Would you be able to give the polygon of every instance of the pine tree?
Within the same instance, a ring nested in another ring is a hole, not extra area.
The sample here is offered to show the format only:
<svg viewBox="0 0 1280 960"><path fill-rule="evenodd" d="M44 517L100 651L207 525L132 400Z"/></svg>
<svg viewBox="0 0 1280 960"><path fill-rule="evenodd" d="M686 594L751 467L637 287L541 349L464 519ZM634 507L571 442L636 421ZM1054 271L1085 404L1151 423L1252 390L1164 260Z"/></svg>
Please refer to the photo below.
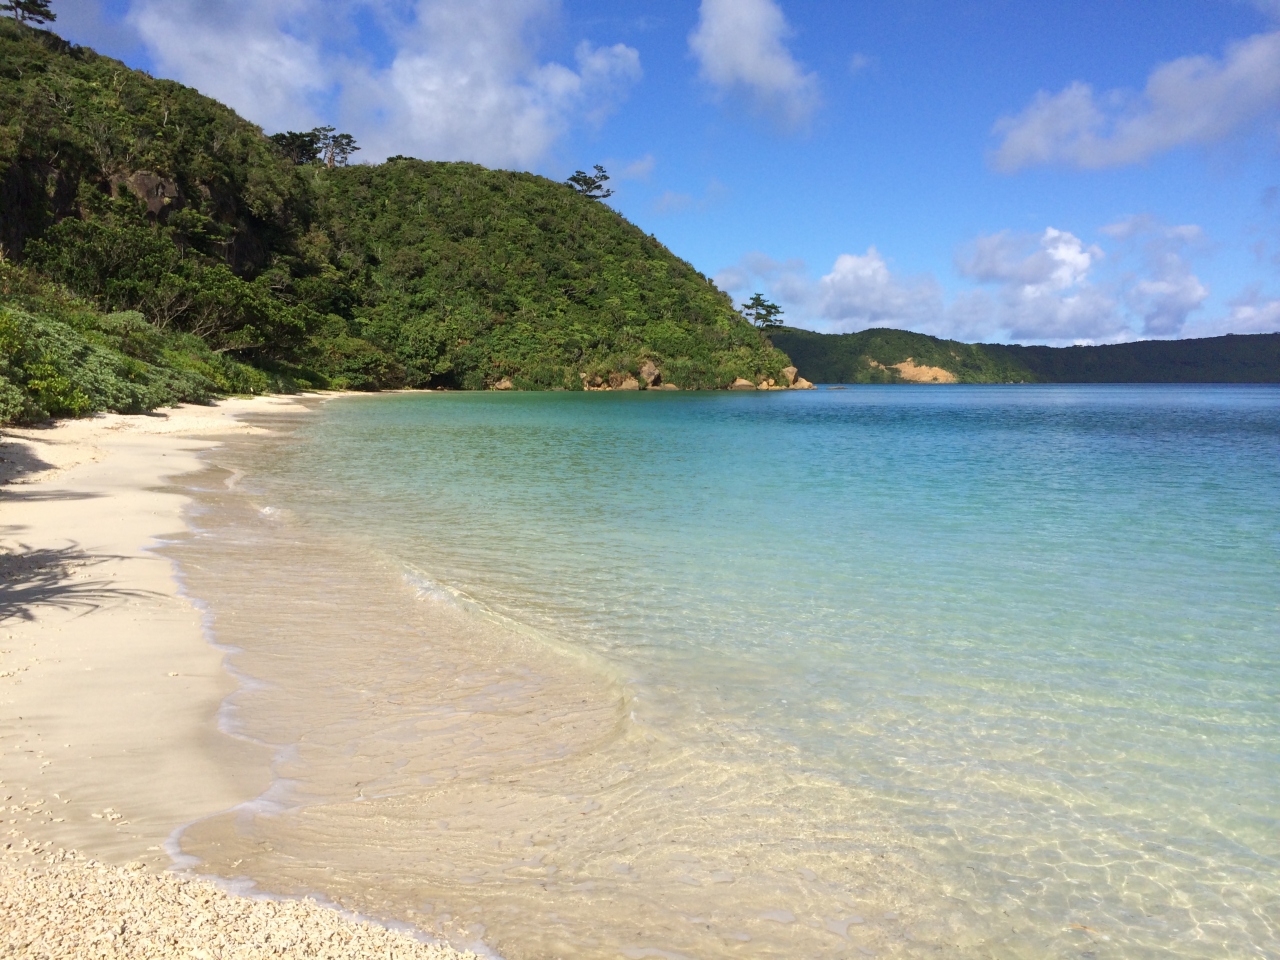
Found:
<svg viewBox="0 0 1280 960"><path fill-rule="evenodd" d="M272 135L270 139L277 145L283 155L299 165L322 161L330 168L347 165L350 155L360 149L352 135L344 133L338 134L333 126L324 126L305 132L289 131Z"/></svg>
<svg viewBox="0 0 1280 960"><path fill-rule="evenodd" d="M321 146L319 138L315 132L306 132L289 131L271 135L269 139L277 146L283 155L297 165L301 165L313 162L319 159Z"/></svg>
<svg viewBox="0 0 1280 960"><path fill-rule="evenodd" d="M346 166L350 155L360 149L352 135L344 133L340 134L334 134L331 128L323 128L328 131L322 140L322 152L326 165L330 168L336 166Z"/></svg>
<svg viewBox="0 0 1280 960"><path fill-rule="evenodd" d="M580 169L565 181L582 195L592 200L603 200L613 195L613 190L602 187L604 183L610 179L603 166L596 164L594 167L595 175L590 175Z"/></svg>
<svg viewBox="0 0 1280 960"><path fill-rule="evenodd" d="M50 8L51 0L1 0L0 5L0 11L9 12L18 23L28 21L38 24L55 21L57 16Z"/></svg>
<svg viewBox="0 0 1280 960"><path fill-rule="evenodd" d="M756 325L763 328L773 328L783 326L780 317L782 311L780 307L768 300L761 293L755 293L752 297L744 306L741 311L745 317Z"/></svg>

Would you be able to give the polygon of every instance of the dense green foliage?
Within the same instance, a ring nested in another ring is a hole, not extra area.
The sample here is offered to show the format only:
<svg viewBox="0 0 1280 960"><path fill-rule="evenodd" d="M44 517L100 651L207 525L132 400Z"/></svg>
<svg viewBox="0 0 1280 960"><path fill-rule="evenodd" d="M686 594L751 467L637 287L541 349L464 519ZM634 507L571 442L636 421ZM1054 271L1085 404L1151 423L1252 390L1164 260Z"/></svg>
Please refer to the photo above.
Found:
<svg viewBox="0 0 1280 960"><path fill-rule="evenodd" d="M571 188L530 174L488 170L474 165L394 159L385 164L314 172L318 223L348 270L365 265L354 333L387 349L404 368L406 383L478 388L508 377L517 388L581 388L583 379L637 371L646 359L658 366L665 381L684 387L722 387L738 378L778 377L788 360L735 312L728 297L688 265L605 205L585 199Z"/></svg>
<svg viewBox="0 0 1280 960"><path fill-rule="evenodd" d="M939 367L952 373L962 383L1044 382L1049 383L1203 382L1280 383L1280 334L1236 335L1199 339L1142 341L1118 345L1065 347L964 344L904 331L880 329L837 335L785 328L771 333L771 340L792 357L803 377L821 383L879 383L902 382L903 378L893 366L911 358L916 365Z"/></svg>
<svg viewBox="0 0 1280 960"><path fill-rule="evenodd" d="M0 261L0 422L36 420L51 416L74 416L95 410L138 412L179 402L201 402L217 394L255 392L291 386L247 365L213 352L202 340L190 334L160 331L137 312L104 314L93 305L67 294L64 290L5 261Z"/></svg>
<svg viewBox="0 0 1280 960"><path fill-rule="evenodd" d="M1178 340L1157 340L1102 346L1081 346L1065 347L987 345L982 348L994 357L1006 357L1010 362L1025 366L1039 382L1082 383L1280 383L1280 334L1273 333Z"/></svg>
<svg viewBox="0 0 1280 960"><path fill-rule="evenodd" d="M103 316L136 311L161 335L194 335L210 350L270 373L260 380L346 387L420 386L570 388L635 372L645 361L659 365L664 381L687 387L724 387L736 377L776 377L786 362L705 278L610 209L566 185L530 175L399 159L377 167L306 162L218 103L182 85L154 78L34 28L0 20L0 254L82 297ZM86 389L89 405L58 405L58 410L98 409L100 395Z"/></svg>
<svg viewBox="0 0 1280 960"><path fill-rule="evenodd" d="M109 310L138 310L160 329L193 332L216 349L237 348L255 361L288 360L304 343L315 310L290 295L290 282L317 270L293 253L290 241L306 211L307 193L298 172L257 129L218 104L176 83L159 81L44 32L0 20L0 242L8 258L22 261Z"/></svg>

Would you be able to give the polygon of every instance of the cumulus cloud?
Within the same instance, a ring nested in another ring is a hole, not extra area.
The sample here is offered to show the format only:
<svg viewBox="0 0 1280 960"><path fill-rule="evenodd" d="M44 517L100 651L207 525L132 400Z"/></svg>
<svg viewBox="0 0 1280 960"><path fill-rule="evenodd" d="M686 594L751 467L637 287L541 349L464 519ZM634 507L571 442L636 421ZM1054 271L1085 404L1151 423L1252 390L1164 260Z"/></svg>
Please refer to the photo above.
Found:
<svg viewBox="0 0 1280 960"><path fill-rule="evenodd" d="M942 314L942 296L937 282L931 277L895 277L881 255L873 245L863 254L840 254L829 272L818 280L815 295L819 315L831 322L833 329L854 330L872 327L925 325Z"/></svg>
<svg viewBox="0 0 1280 960"><path fill-rule="evenodd" d="M533 31L556 16L559 0L416 0L410 3L361 3L356 0L261 0L250 5L219 0L132 0L128 21L147 45L161 71L224 101L267 129L306 128L339 110L339 124L362 142L362 157L373 160L396 152L434 159L466 159L501 166L529 166L545 156L559 137L575 124L599 124L618 104L641 75L639 52L622 44L600 47L579 43L572 66L538 59ZM382 65L352 59L352 44L332 42L359 14L386 25L392 50Z"/></svg>
<svg viewBox="0 0 1280 960"><path fill-rule="evenodd" d="M1143 335L1156 337L1175 336L1182 332L1191 313L1199 309L1209 296L1209 290L1192 271L1188 258L1189 251L1206 246L1203 231L1198 225L1166 225L1149 215L1130 218L1102 228L1103 233L1129 245L1142 261L1142 273L1127 275L1122 282L1126 302L1135 315L1141 318Z"/></svg>
<svg viewBox="0 0 1280 960"><path fill-rule="evenodd" d="M1190 314L1201 308L1209 293L1190 268L1188 255L1205 242L1196 226L1169 226L1149 217L1136 217L1103 229L1118 249L1113 256L1068 231L1050 227L1036 234L1007 231L977 237L956 251L956 270L973 285L948 297L934 275L900 275L874 246L861 254L840 254L827 274L814 278L802 260L778 261L753 253L716 276L716 283L742 300L762 287L787 309L791 322L836 333L883 326L904 328L954 339L1055 344L1118 342L1140 336L1173 336L1184 332ZM1257 295L1236 305L1233 323L1256 326L1270 322L1275 307ZM1131 261L1135 269L1121 269Z"/></svg>
<svg viewBox="0 0 1280 960"><path fill-rule="evenodd" d="M702 0L699 23L689 37L690 47L699 63L701 77L720 93L746 92L757 107L789 127L799 127L809 120L818 103L817 75L805 71L788 50L785 41L792 31L775 0Z"/></svg>
<svg viewBox="0 0 1280 960"><path fill-rule="evenodd" d="M1001 140L992 157L995 167L1008 173L1039 164L1059 164L1092 170L1138 163L1180 145L1213 143L1245 129L1265 117L1280 114L1280 31L1260 34L1230 46L1221 60L1205 56L1186 57L1156 67L1141 94L1117 90L1097 95L1089 84L1077 81L1055 95L1043 91L1019 115L1000 119L994 128Z"/></svg>
<svg viewBox="0 0 1280 960"><path fill-rule="evenodd" d="M713 279L717 285L734 295L740 303L763 287L786 307L793 322L816 322L829 332L845 332L883 326L916 329L932 329L944 312L941 288L932 276L908 277L896 276L874 245L863 254L840 254L828 273L814 280L803 260L778 261L758 252L745 255L738 263L719 272Z"/></svg>
<svg viewBox="0 0 1280 960"><path fill-rule="evenodd" d="M1105 257L1099 246L1086 244L1072 233L1050 227L1037 236L1007 232L977 238L957 255L958 272L984 284L996 284L995 293L961 302L958 309L966 327L985 326L987 333L1003 332L1016 341L1051 342L1092 342L1122 338L1129 329L1112 296L1093 282L1092 271ZM988 309L984 325L975 307L984 305Z"/></svg>
<svg viewBox="0 0 1280 960"><path fill-rule="evenodd" d="M638 52L622 44L598 49L583 41L576 50L576 71L558 63L537 63L527 38L528 27L554 10L547 0L426 0L419 4L417 23L388 70L375 76L351 98L357 116L366 105L380 107L390 120L371 138L385 149L443 159L476 159L496 165L528 165L543 156L576 118L598 123L641 72Z"/></svg>
<svg viewBox="0 0 1280 960"><path fill-rule="evenodd" d="M1093 265L1104 257L1103 251L1095 245L1087 247L1071 233L1047 227L1041 235L1017 234L1007 231L976 238L967 250L962 251L957 260L961 273L983 282L997 282L1016 285L1029 295L1070 288L1084 281Z"/></svg>
<svg viewBox="0 0 1280 960"><path fill-rule="evenodd" d="M206 0L133 0L126 20L144 42L161 73L175 78L229 104L254 121L270 128L310 125L316 119L315 102L333 85L320 51L312 39L290 31L291 21L310 12L309 0L263 0L250 4L213 3Z"/></svg>
<svg viewBox="0 0 1280 960"><path fill-rule="evenodd" d="M1280 332L1280 298L1265 298L1256 287L1248 290L1241 296L1229 302L1229 313L1216 324L1211 332L1248 334Z"/></svg>
<svg viewBox="0 0 1280 960"><path fill-rule="evenodd" d="M807 266L803 260L797 259L778 261L758 251L745 254L737 264L725 268L713 276L713 282L722 289L734 295L739 304L745 303L753 293L759 292L762 286L769 288L773 295L783 297L790 303L797 304L808 300L812 282L808 275Z"/></svg>

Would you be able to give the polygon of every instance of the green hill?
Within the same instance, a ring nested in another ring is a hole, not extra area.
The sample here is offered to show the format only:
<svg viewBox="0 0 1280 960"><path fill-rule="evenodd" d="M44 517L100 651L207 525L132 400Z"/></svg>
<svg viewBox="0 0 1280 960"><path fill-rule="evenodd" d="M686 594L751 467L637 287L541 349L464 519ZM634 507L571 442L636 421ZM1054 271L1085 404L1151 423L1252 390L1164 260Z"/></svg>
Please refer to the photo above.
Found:
<svg viewBox="0 0 1280 960"><path fill-rule="evenodd" d="M42 31L0 17L0 247L7 279L0 293L0 369L3 419L131 407L232 389L412 386L574 388L658 369L663 383L689 388L724 387L737 378L778 378L787 362L705 277L609 208L545 177L399 158L377 167L334 168L292 162L254 125L188 87L155 78ZM63 326L133 376L154 380L176 354L155 344L197 343L207 356L200 388L142 391L126 403L110 392L77 388L84 370L51 343L67 340ZM122 352L117 335L121 315L142 316L155 343L141 357ZM39 369L73 384L69 391L42 391ZM149 364L146 375L127 361Z"/></svg>
<svg viewBox="0 0 1280 960"><path fill-rule="evenodd" d="M989 353L983 347L906 331L879 328L848 334L823 334L806 330L784 327L769 332L772 342L791 357L803 377L815 383L884 383L907 382L914 376L925 382L997 383L1035 380L1034 375L1022 365L1005 357ZM944 372L916 373L923 370Z"/></svg>
<svg viewBox="0 0 1280 960"><path fill-rule="evenodd" d="M816 383L890 383L913 382L1003 383L1032 382L1055 383L1191 383L1195 382L1280 383L1280 334L1232 335L1199 339L1142 341L1116 345L1063 347L967 344L904 331L878 328L849 334L825 334L783 327L770 333L773 343L791 356L802 376Z"/></svg>
<svg viewBox="0 0 1280 960"><path fill-rule="evenodd" d="M384 164L312 171L317 221L349 275L360 275L351 288L359 295L351 331L386 349L404 369L407 383L479 388L507 378L523 389L581 388L583 382L638 371L645 360L659 367L664 381L686 387L721 387L738 378L778 377L789 361L734 311L730 299L696 271L608 207L580 196L571 188L531 174L489 170L475 165L395 158Z"/></svg>
<svg viewBox="0 0 1280 960"><path fill-rule="evenodd" d="M1280 334L1273 333L1176 340L1155 340L1103 346L1082 346L1064 347L984 345L983 349L995 357L1007 357L1010 362L1024 365L1039 382L1076 383L1280 383Z"/></svg>

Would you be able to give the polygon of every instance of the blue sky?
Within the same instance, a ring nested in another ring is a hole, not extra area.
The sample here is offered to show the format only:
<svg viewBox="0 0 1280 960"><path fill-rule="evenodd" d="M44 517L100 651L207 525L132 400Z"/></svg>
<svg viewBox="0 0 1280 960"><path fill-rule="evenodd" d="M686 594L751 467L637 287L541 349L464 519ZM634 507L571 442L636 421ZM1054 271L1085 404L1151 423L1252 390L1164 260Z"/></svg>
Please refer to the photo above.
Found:
<svg viewBox="0 0 1280 960"><path fill-rule="evenodd" d="M882 3L787 0L284 0L54 0L62 35L221 99L270 132L330 123L357 136L365 163L400 154L533 170L558 179L600 161L614 177L614 206L741 299L759 290L784 305L789 323L833 332L892 325L967 340L1069 343L1280 330L1280 0L1077 0L898 0Z"/></svg>

